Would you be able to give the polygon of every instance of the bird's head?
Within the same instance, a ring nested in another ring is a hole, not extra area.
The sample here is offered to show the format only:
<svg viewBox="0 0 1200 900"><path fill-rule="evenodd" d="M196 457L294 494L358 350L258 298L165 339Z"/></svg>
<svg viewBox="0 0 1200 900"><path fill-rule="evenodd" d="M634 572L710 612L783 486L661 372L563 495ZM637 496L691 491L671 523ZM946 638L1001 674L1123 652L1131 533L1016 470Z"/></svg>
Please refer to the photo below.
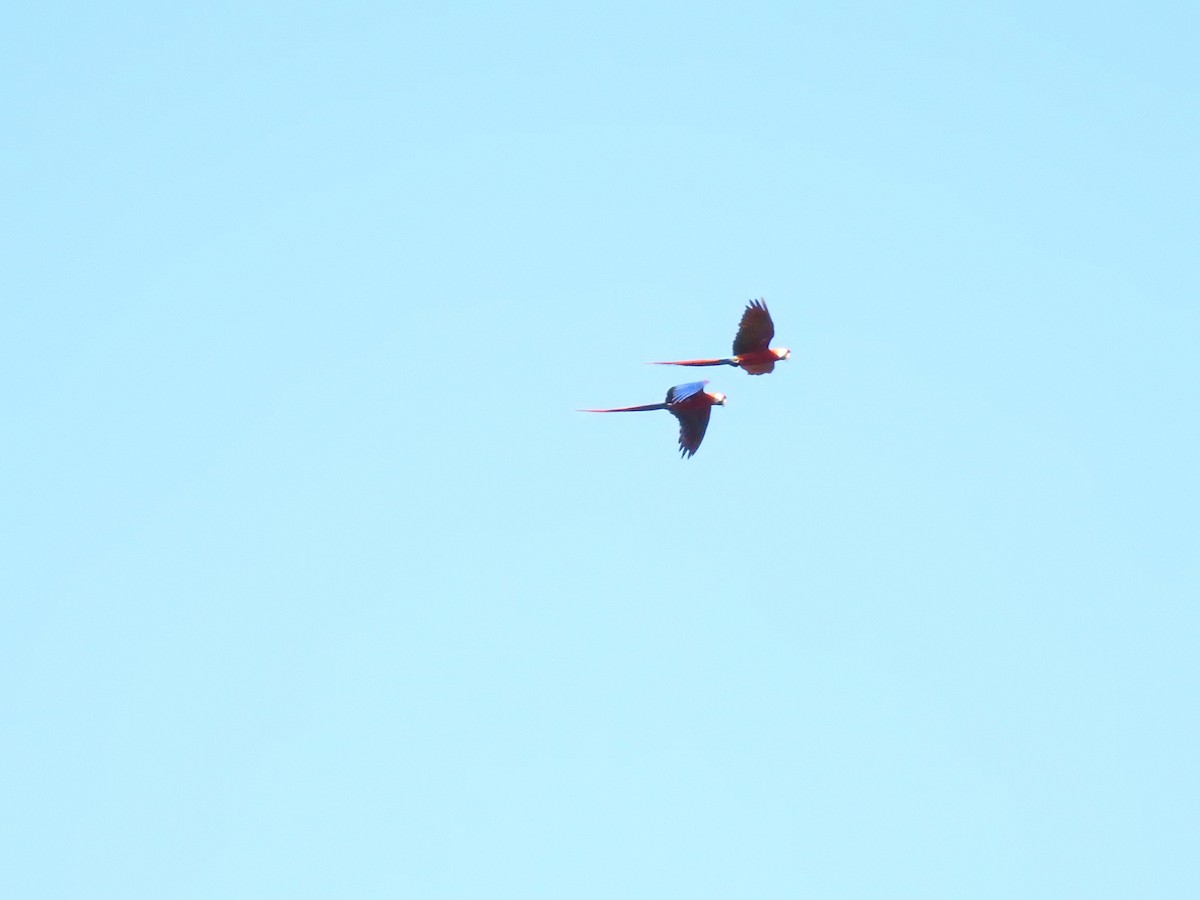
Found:
<svg viewBox="0 0 1200 900"><path fill-rule="evenodd" d="M784 348L773 348L772 351L776 359L782 361L790 358L791 354L790 349Z"/></svg>
<svg viewBox="0 0 1200 900"><path fill-rule="evenodd" d="M725 405L727 400L725 393L715 392L709 392L708 395L711 399L713 405Z"/></svg>

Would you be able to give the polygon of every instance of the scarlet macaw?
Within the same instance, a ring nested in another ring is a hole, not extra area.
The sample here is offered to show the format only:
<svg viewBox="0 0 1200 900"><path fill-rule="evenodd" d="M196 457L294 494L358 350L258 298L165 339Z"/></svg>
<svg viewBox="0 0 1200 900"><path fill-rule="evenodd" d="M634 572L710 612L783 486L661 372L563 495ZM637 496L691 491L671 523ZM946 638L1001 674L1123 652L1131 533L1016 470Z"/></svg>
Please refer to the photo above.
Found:
<svg viewBox="0 0 1200 900"><path fill-rule="evenodd" d="M790 358L790 350L786 348L770 348L769 344L774 336L774 325L764 300L752 300L745 309L732 347L733 357L727 358L656 362L652 364L667 365L700 366L731 365L743 368L748 374L757 375L773 372L775 362Z"/></svg>
<svg viewBox="0 0 1200 900"><path fill-rule="evenodd" d="M601 413L636 411L667 410L678 419L680 426L679 445L682 458L689 458L699 449L709 421L711 408L716 405L726 405L726 396L721 393L706 392L703 387L710 382L704 380L670 387L664 403L608 409L586 409L578 411Z"/></svg>

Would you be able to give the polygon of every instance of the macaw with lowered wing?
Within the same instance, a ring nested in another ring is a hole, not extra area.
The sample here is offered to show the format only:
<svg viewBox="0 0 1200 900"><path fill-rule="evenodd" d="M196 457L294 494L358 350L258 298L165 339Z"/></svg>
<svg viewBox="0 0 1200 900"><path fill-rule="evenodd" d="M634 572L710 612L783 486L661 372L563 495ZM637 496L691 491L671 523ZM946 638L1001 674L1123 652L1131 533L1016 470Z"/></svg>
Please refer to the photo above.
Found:
<svg viewBox="0 0 1200 900"><path fill-rule="evenodd" d="M703 439L710 417L711 407L726 404L726 396L721 393L708 392L703 389L709 382L704 380L675 386L669 389L664 403L608 409L587 409L578 411L599 413L666 410L676 417L680 424L679 446L682 458L690 458L698 449Z"/></svg>

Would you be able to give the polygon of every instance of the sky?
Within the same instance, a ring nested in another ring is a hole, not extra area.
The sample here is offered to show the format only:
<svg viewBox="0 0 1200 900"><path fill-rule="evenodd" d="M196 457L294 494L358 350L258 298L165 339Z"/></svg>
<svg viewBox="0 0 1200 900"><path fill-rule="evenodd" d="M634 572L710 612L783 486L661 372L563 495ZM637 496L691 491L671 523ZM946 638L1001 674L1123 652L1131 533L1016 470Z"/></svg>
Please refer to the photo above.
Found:
<svg viewBox="0 0 1200 900"><path fill-rule="evenodd" d="M18 4L0 35L0 297L0 597L0 895L25 898L487 897L1179 898L1200 896L1199 662L1200 240L1200 18L1194 4L942 3L75 4ZM791 357L768 376L704 369L727 398L694 459L680 460L670 415L584 416L576 408L654 403L700 370L645 366L647 360L726 355L745 302L764 296Z"/></svg>

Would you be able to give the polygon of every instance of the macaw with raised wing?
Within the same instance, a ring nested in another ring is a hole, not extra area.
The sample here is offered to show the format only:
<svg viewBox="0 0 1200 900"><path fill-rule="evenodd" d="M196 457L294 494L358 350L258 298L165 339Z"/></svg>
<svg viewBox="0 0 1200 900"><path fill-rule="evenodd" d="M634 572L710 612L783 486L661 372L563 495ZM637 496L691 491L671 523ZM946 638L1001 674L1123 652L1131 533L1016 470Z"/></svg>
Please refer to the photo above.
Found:
<svg viewBox="0 0 1200 900"><path fill-rule="evenodd" d="M676 417L680 424L679 445L682 458L690 458L699 448L709 422L712 406L726 404L726 396L721 393L708 392L703 389L710 382L704 380L675 386L669 389L664 403L606 409L586 409L578 411L599 413L666 410Z"/></svg>
<svg viewBox="0 0 1200 900"><path fill-rule="evenodd" d="M731 365L741 368L751 375L761 375L773 371L775 363L789 358L792 352L786 348L770 348L769 345L774 336L774 325L764 300L751 300L744 311L732 347L733 357L723 358L656 362L651 364L666 365L699 366Z"/></svg>

